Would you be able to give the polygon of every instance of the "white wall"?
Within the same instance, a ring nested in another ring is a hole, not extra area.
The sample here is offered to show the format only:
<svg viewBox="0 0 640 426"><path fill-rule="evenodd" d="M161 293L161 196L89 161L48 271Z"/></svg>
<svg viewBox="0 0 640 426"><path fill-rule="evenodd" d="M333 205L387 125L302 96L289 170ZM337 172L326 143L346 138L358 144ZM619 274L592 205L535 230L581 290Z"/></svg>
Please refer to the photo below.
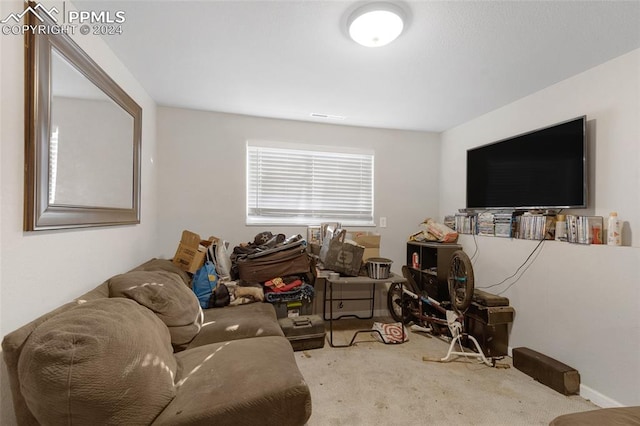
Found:
<svg viewBox="0 0 640 426"><path fill-rule="evenodd" d="M439 150L438 135L420 132L385 130L290 121L174 108L158 107L159 183L163 193L172 195L159 199L159 220L163 228L160 236L159 249L167 258L173 255L183 229L190 229L204 237L214 235L229 241L232 247L242 242L252 241L255 235L265 229L290 235L300 233L306 236L306 227L245 226L245 144L247 139L259 139L317 145L331 145L373 149L375 153L375 221L382 215L388 218L388 228L361 228L382 234L381 255L396 261L396 267L404 262L405 241L408 235L415 231L425 216L438 214L437 183Z"/></svg>
<svg viewBox="0 0 640 426"><path fill-rule="evenodd" d="M521 277L505 294L517 311L510 338L510 347L524 346L542 352L575 368L580 372L582 385L581 394L603 406L640 405L640 286L638 282L638 266L640 259L640 50L636 50L448 131L442 134L440 181L440 216L454 212L465 204L465 166L467 149L585 114L588 120L588 133L591 150L590 184L592 188L588 213L606 217L614 209L626 223L622 243L628 247L582 246L548 240ZM467 253L474 253L477 243L478 253L474 265L477 287L487 286L501 281L513 273L535 247L536 242L487 237L462 236L461 241ZM494 293L505 290L510 281L489 290Z"/></svg>
<svg viewBox="0 0 640 426"><path fill-rule="evenodd" d="M154 256L157 226L156 209L156 171L150 160L156 153L155 103L142 88L101 39L90 36L77 36L76 41L125 89L143 109L141 224L136 226L108 227L67 231L23 232L24 102L24 65L23 36L1 35L0 88L1 93L0 108L0 185L1 193L0 218L0 303L0 335L3 336L40 315L66 302L99 284L114 274L122 272ZM2 402L0 424L9 425L15 423L3 361L1 374ZM22 11L25 5L20 1L1 1L0 15L4 17L10 13Z"/></svg>
<svg viewBox="0 0 640 426"><path fill-rule="evenodd" d="M438 214L438 183L439 135L430 133L374 129L272 119L172 108L160 107L158 111L159 185L164 194L171 194L159 200L159 219L162 229L158 248L165 257L173 257L182 229L188 229L198 233L203 237L214 235L229 241L232 248L242 242L252 241L255 235L263 230L290 235L300 233L306 236L306 228L298 227L245 226L245 144L247 139L258 139L318 145L331 145L373 149L375 153L375 214L377 223L380 216L388 217L388 228L366 228L381 234L381 255L394 261L394 270L399 272L405 260L405 243L408 235L418 230L418 225L426 217ZM386 308L379 297L380 308Z"/></svg>

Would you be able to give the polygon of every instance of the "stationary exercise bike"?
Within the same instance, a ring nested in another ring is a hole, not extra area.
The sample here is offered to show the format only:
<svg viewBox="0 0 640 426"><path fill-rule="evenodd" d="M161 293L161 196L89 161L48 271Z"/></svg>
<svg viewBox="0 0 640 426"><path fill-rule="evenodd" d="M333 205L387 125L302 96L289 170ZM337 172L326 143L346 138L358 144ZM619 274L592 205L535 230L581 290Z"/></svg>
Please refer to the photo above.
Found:
<svg viewBox="0 0 640 426"><path fill-rule="evenodd" d="M471 261L464 251L458 250L452 254L447 278L450 301L439 302L428 295L425 288L421 288L416 282L410 270L406 265L402 267L403 276L407 279L407 283L393 283L389 289L387 302L389 311L394 320L407 324L412 324L412 330L426 332L436 336L447 336L451 338L448 352L446 356L440 359L422 359L432 361L447 362L458 356L473 357L489 366L495 366L485 356L477 340L471 335L464 333L464 315L472 301L474 290L474 276ZM461 339L465 337L474 344L477 352L463 351ZM461 351L453 350L457 342Z"/></svg>

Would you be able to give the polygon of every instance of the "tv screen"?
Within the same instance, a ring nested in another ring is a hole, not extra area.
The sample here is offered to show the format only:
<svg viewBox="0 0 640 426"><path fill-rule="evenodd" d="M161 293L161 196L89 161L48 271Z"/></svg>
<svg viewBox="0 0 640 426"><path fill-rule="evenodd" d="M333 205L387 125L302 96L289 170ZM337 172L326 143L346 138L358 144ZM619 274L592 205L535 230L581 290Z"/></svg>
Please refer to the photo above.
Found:
<svg viewBox="0 0 640 426"><path fill-rule="evenodd" d="M587 208L586 165L586 115L568 121L479 147L467 150L467 177L466 208L471 209L532 209L555 208Z"/></svg>

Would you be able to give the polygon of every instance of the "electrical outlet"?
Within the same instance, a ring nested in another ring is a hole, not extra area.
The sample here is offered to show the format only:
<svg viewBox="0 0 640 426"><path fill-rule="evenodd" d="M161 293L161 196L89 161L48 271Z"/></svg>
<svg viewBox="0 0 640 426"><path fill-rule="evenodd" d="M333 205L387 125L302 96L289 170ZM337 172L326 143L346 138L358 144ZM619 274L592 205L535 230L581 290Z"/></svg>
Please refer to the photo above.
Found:
<svg viewBox="0 0 640 426"><path fill-rule="evenodd" d="M380 227L382 228L386 228L387 226L387 218L385 217L380 217Z"/></svg>

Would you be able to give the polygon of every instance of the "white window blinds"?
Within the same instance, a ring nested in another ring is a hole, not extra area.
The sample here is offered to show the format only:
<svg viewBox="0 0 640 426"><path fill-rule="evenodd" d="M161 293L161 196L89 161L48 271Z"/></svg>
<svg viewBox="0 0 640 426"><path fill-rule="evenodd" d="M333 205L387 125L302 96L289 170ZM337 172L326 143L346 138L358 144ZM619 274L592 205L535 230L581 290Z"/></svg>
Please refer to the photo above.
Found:
<svg viewBox="0 0 640 426"><path fill-rule="evenodd" d="M372 152L366 151L340 150L340 148L312 147L255 141L248 141L247 146L247 224L315 225L324 222L340 222L347 225L367 226L373 224L373 176L374 156Z"/></svg>

